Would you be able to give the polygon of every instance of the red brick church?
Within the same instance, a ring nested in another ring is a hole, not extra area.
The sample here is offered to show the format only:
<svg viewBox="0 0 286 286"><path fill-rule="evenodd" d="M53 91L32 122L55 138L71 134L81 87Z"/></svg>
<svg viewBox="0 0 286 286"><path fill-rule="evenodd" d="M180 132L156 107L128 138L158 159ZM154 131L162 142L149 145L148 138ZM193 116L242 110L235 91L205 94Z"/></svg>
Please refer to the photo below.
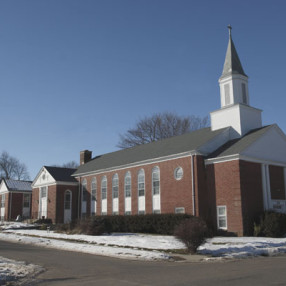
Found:
<svg viewBox="0 0 286 286"><path fill-rule="evenodd" d="M202 217L219 229L242 235L250 233L253 226L254 219L265 210L274 210L286 213L285 185L286 181L286 136L276 124L267 126L262 125L261 110L251 106L248 90L248 78L243 69L233 42L230 27L228 45L222 74L219 79L221 108L210 113L211 127L202 129L186 134L118 151L97 156L93 158L91 151L85 150L80 153L80 166L72 175L78 183L77 194L73 191L72 199L77 203L68 202L73 207L68 217L83 217L95 215L128 215L158 213L187 213ZM33 204L32 213L39 213L39 205ZM33 190L33 200L39 200L40 192L38 188L36 197ZM57 204L59 209L64 208L65 204L62 194L61 204ZM33 184L37 185L38 175Z"/></svg>

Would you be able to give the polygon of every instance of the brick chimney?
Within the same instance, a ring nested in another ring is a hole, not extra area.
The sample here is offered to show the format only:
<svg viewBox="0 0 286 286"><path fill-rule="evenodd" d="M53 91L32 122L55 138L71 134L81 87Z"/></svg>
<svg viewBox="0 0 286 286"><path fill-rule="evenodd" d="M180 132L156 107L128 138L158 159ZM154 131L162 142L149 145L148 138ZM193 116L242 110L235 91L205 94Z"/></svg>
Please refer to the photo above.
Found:
<svg viewBox="0 0 286 286"><path fill-rule="evenodd" d="M84 151L80 151L80 165L82 165L86 163L91 160L92 156L92 151L86 150L82 150Z"/></svg>

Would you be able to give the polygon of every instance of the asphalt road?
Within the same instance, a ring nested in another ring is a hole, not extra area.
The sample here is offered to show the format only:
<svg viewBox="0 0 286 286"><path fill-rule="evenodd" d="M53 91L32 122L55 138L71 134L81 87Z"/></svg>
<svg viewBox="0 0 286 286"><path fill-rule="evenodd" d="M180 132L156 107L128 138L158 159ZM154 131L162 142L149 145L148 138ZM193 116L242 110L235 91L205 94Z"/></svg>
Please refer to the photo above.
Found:
<svg viewBox="0 0 286 286"><path fill-rule="evenodd" d="M73 252L60 251L55 249L41 248L23 244L9 243L4 241L0 241L0 256L12 259L24 261L42 266L47 270L38 276L38 282L28 285L102 285L106 286L113 285L120 286L165 285L200 285L233 285L252 285L286 285L286 256L268 257L253 258L226 262L190 263L182 262L150 262L134 261L104 257Z"/></svg>

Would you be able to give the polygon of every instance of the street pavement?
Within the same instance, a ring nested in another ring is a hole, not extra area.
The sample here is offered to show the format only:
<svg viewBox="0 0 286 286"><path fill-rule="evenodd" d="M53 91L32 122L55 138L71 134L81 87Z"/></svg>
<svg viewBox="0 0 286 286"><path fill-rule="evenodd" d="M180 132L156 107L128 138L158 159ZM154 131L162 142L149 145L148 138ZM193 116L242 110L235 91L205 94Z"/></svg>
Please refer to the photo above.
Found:
<svg viewBox="0 0 286 286"><path fill-rule="evenodd" d="M111 285L122 286L137 286L156 285L160 286L185 285L191 286L218 285L230 285L234 286L239 285L286 285L286 256L266 257L253 258L220 262L199 262L198 259L189 259L182 262L153 262L135 261L84 254L76 252L61 251L55 249L35 247L30 245L11 243L4 241L0 241L0 255L7 258L24 261L45 267L45 271L37 276L37 281L24 284L27 285L82 285L80 286L89 285L107 286Z"/></svg>

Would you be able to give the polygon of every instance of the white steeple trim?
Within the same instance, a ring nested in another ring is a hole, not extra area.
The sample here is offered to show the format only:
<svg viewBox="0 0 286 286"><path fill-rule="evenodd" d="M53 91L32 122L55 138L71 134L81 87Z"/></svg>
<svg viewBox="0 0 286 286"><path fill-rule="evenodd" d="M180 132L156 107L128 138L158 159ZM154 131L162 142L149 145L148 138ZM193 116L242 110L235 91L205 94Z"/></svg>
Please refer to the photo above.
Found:
<svg viewBox="0 0 286 286"><path fill-rule="evenodd" d="M247 105L241 104L234 104L217 110L210 113L211 121L211 130L214 131L223 128L228 127L232 127L232 130L230 132L230 139L241 137L251 130L262 127L261 112L263 112L259 109L254 108Z"/></svg>
<svg viewBox="0 0 286 286"><path fill-rule="evenodd" d="M248 83L248 79L246 76L239 74L233 74L226 77L225 77L219 79L220 91L221 103L221 107L226 107L226 106L238 103L249 105Z"/></svg>

